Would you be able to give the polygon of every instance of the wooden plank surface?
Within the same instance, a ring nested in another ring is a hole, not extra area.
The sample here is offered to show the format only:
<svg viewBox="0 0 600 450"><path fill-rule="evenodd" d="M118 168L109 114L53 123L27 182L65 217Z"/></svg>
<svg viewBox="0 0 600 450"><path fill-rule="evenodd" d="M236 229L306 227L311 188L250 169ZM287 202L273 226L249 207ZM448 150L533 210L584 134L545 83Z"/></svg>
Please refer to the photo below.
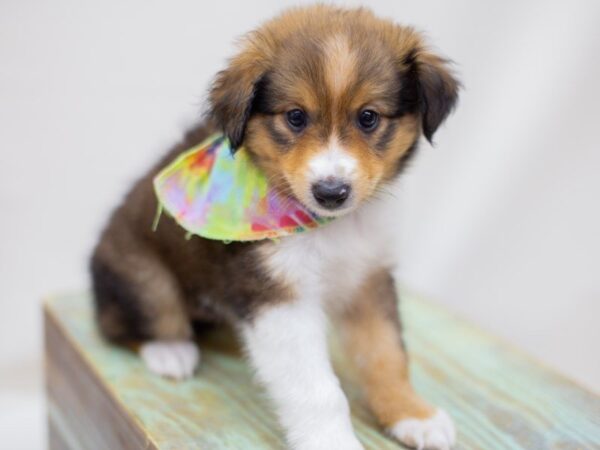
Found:
<svg viewBox="0 0 600 450"><path fill-rule="evenodd" d="M46 304L47 362L50 423L54 442L68 442L74 448L112 448L205 449L284 449L284 441L260 389L252 382L251 371L240 355L235 339L225 330L212 331L201 336L202 361L200 370L192 380L179 383L162 379L149 373L138 357L129 351L109 346L100 339L95 329L89 295L79 294L52 298ZM447 313L442 309L413 295L404 294L401 305L405 335L411 361L411 373L416 389L430 401L446 409L455 420L458 430L458 449L600 449L600 399L590 392L537 364L523 354ZM367 449L400 449L399 445L389 439L377 428L353 380L353 375L338 352L334 351L334 362L351 403L355 429Z"/></svg>

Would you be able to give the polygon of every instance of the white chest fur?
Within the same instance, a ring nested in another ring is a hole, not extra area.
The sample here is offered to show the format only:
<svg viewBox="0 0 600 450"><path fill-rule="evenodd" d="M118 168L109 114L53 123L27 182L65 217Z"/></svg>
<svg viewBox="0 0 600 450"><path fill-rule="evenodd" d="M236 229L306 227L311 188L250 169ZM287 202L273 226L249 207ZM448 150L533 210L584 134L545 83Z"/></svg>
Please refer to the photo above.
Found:
<svg viewBox="0 0 600 450"><path fill-rule="evenodd" d="M275 274L291 283L300 297L309 297L322 299L335 305L341 305L370 273L382 267L390 267L393 263L393 237L394 225L389 213L389 201L380 200L361 206L357 211L337 219L321 228L286 238L275 244L269 249L267 260L269 267Z"/></svg>

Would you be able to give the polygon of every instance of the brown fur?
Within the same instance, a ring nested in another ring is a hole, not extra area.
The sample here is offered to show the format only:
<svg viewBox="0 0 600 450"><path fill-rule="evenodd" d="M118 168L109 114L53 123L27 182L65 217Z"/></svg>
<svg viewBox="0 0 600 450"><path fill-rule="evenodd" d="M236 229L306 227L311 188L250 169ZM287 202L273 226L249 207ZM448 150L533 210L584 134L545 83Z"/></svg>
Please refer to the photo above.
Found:
<svg viewBox="0 0 600 450"><path fill-rule="evenodd" d="M397 297L392 276L384 269L372 274L361 287L352 303L352 307L340 317L341 333L347 350L355 364L370 406L382 425L389 428L400 420L409 418L424 419L430 417L435 410L417 395L410 384L407 355L403 346L397 306Z"/></svg>

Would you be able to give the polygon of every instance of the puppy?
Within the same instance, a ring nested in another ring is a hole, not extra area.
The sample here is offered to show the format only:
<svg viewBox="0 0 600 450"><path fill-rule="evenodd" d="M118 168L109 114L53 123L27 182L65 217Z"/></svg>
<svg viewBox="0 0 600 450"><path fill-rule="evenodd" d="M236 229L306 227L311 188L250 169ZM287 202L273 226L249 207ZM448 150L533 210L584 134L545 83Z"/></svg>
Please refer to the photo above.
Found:
<svg viewBox="0 0 600 450"><path fill-rule="evenodd" d="M193 341L191 322L197 320L232 324L247 350L247 355L274 406L291 449L362 449L351 425L348 403L334 374L327 352L326 328L329 320L336 325L357 370L370 406L383 428L405 445L429 449L449 449L455 441L455 431L448 415L420 398L411 387L397 306L397 296L390 270L390 238L380 231L387 220L377 194L395 181L416 149L421 135L430 140L457 100L458 84L442 58L429 51L417 31L377 18L369 10L317 6L287 11L246 36L239 52L216 77L209 96L210 118L193 130L136 184L111 217L92 256L91 269L99 329L114 342L142 342L140 353L150 370L163 376L181 379L192 375L199 361L199 351ZM242 145L283 195L294 197L316 214L337 219L317 229L278 240L228 244L196 237L186 241L185 231L169 218L162 218L155 232L151 226L157 207L151 180L169 161L216 131L224 133L235 150Z"/></svg>

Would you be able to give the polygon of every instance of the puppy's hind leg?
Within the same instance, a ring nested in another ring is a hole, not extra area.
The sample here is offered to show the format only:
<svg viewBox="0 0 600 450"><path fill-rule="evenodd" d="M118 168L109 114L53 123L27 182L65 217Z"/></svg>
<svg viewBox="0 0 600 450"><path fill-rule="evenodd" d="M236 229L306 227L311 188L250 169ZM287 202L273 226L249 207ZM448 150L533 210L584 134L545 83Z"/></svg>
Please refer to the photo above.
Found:
<svg viewBox="0 0 600 450"><path fill-rule="evenodd" d="M153 372L166 377L176 379L184 379L192 376L199 363L199 351L192 339L192 331L178 283L173 274L151 250L134 245L130 242L125 250L121 245L118 252L109 250L116 248L104 242L98 248L92 259L91 266L96 313L100 330L105 337L117 343L141 343L140 354L149 369Z"/></svg>

